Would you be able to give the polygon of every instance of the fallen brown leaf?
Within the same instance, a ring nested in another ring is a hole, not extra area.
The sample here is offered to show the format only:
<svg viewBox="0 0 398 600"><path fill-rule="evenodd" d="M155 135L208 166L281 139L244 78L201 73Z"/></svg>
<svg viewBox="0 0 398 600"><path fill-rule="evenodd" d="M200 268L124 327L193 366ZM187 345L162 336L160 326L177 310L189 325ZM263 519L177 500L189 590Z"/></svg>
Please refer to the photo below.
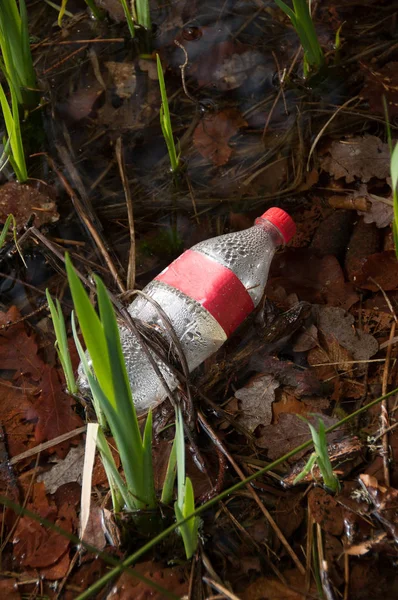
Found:
<svg viewBox="0 0 398 600"><path fill-rule="evenodd" d="M66 537L54 531L47 529L38 522L27 517L21 517L13 537L13 556L23 567L38 569L45 578L58 579L66 574L70 561L67 551L70 543ZM69 532L73 532L73 524L76 519L75 509L68 504L63 505L57 512L55 505L50 504L45 493L44 483L35 483L33 490L33 499L28 505L29 509L42 517L54 522L56 525Z"/></svg>
<svg viewBox="0 0 398 600"><path fill-rule="evenodd" d="M247 126L247 122L243 118L238 110L232 108L213 114L209 114L203 117L202 121L197 126L193 135L193 142L198 151L204 158L208 158L217 166L221 166L227 163L232 153L232 149L229 145L229 141L237 133L240 128Z"/></svg>
<svg viewBox="0 0 398 600"><path fill-rule="evenodd" d="M239 401L240 414L237 419L239 423L245 427L248 431L252 432L256 429L258 425L269 425L272 420L272 404L275 399L275 390L280 386L279 382L270 375L261 375L252 378L246 386L236 391L234 395Z"/></svg>
<svg viewBox="0 0 398 600"><path fill-rule="evenodd" d="M0 597L9 600L22 600L18 589L17 580L13 578L0 577Z"/></svg>
<svg viewBox="0 0 398 600"><path fill-rule="evenodd" d="M276 255L271 266L270 276L266 288L267 295L272 301L277 295L279 288L283 288L287 294L296 293L300 299L313 303L325 303L334 306L341 306L348 309L358 301L358 296L354 290L354 286L350 283L346 283L343 271L336 257L331 255L319 257L316 252L310 249L288 249L283 253Z"/></svg>
<svg viewBox="0 0 398 600"><path fill-rule="evenodd" d="M398 289L398 263L394 250L387 250L386 251L370 255L362 261L355 273L351 273L352 280L358 288L374 291L379 291L380 288L385 291L389 291ZM379 288L376 283L380 286Z"/></svg>
<svg viewBox="0 0 398 600"><path fill-rule="evenodd" d="M381 141L378 137L370 135L351 138L347 140L333 141L328 150L328 155L322 158L322 168L336 179L344 177L347 183L352 183L356 178L366 183L373 177L385 180L390 174L390 153L388 144Z"/></svg>
<svg viewBox="0 0 398 600"><path fill-rule="evenodd" d="M333 535L338 536L342 534L344 529L343 512L341 507L332 496L320 487L315 487L308 493L308 504L312 515L315 521L321 526L323 530Z"/></svg>
<svg viewBox="0 0 398 600"><path fill-rule="evenodd" d="M139 573L171 592L180 597L184 596L188 591L188 582L185 577L183 567L164 568L162 565L155 562L148 561L144 563L138 564L134 567ZM138 600L164 600L164 595L160 592L124 572L114 585L111 591L107 596L107 600Z"/></svg>
<svg viewBox="0 0 398 600"><path fill-rule="evenodd" d="M276 459L298 446L310 438L310 431L307 423L303 421L294 414L281 414L276 424L266 426L261 428L260 435L256 440L256 446L267 449L268 453L268 457L272 460ZM317 423L318 416L322 418L326 428L337 422L337 420L326 415L315 415L308 419L313 425ZM333 439L336 435L336 431L328 435L328 439ZM294 457L296 461L303 453L299 453Z"/></svg>
<svg viewBox="0 0 398 600"><path fill-rule="evenodd" d="M59 215L56 209L56 204L46 191L40 191L31 185L14 182L8 182L0 187L0 220L4 221L8 214L13 214L19 227L25 224L33 213L36 215L34 224L37 228L45 223L51 223L59 220Z"/></svg>
<svg viewBox="0 0 398 600"><path fill-rule="evenodd" d="M10 326L0 330L0 365L1 369L14 371L14 380L24 375L29 375L33 380L37 381L40 379L44 365L43 361L38 355L38 347L33 335L28 335L26 331L24 323L20 321L14 325L13 324L22 318L17 308L13 306L5 313L0 312L0 326Z"/></svg>
<svg viewBox="0 0 398 600"><path fill-rule="evenodd" d="M34 398L32 403L38 419L35 431L36 443L40 443L57 437L64 433L70 432L79 427L83 424L82 419L78 416L74 410L75 401L73 397L68 394L64 391L64 384L60 378L59 371L52 367L45 365L43 369L41 383L40 395ZM71 440L67 440L65 443L57 444L54 449L58 456L62 458L66 455L67 451L70 446Z"/></svg>

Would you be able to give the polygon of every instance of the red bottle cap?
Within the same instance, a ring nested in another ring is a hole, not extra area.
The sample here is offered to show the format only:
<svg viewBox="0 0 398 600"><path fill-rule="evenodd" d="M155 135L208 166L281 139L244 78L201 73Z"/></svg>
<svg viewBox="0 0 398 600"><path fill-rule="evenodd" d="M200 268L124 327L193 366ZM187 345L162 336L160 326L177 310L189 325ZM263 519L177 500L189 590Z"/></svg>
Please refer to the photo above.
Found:
<svg viewBox="0 0 398 600"><path fill-rule="evenodd" d="M288 213L281 209L276 207L272 207L265 212L259 219L256 219L256 223L261 220L265 219L273 224L280 232L286 245L296 233L296 226L293 220Z"/></svg>

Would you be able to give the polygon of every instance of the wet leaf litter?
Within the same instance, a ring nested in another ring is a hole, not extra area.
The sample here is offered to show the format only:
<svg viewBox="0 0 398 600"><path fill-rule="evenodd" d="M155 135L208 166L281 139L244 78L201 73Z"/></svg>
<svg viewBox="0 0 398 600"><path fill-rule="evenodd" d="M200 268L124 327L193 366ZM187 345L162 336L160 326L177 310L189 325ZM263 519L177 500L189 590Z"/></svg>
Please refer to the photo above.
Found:
<svg viewBox="0 0 398 600"><path fill-rule="evenodd" d="M193 400L192 441L187 437L187 472L194 484L197 507L309 439L308 419L315 426L320 416L327 428L397 386L396 337L398 271L391 230L393 220L390 157L382 98L385 94L394 142L395 138L397 53L392 33L397 7L386 2L323 3L314 10L314 22L330 69L323 75L304 81L298 36L276 4L251 6L235 2L174 3L170 6L150 5L155 32L149 49L131 43L119 1L100 0L107 19L95 23L82 5L69 4L60 29L56 10L43 3L27 3L32 47L44 101L25 132L30 180L22 185L7 179L7 169L1 172L0 205L2 222L10 212L16 216L19 245L29 268L23 267L11 232L1 250L0 379L2 394L0 410L1 493L39 516L39 521L8 509L2 512L2 564L0 588L11 599L35 593L51 598L76 598L108 571L106 560L95 553L77 553L77 544L39 522L46 520L78 537L85 424L94 418L89 399L67 395L43 292L48 286L68 316L72 307L61 258L68 249L82 274L99 273L114 294L125 290L132 229L126 206L126 184L130 189L134 212L134 256L139 290L188 247L212 236L245 229L269 206L277 205L291 213L299 229L293 241L273 259L264 302L219 351L190 376ZM398 479L395 395L328 434L328 454L342 489L334 495L324 487L316 464L299 485L292 484L312 452L305 449L255 479L251 488L241 488L201 514L201 544L193 563L186 562L179 536L171 535L137 562L137 572L177 597L270 598L340 597L356 599L393 597L396 593L395 577ZM111 515L107 480L99 460L95 463L91 496L93 528L101 528L101 549L119 561L146 544L126 515ZM159 125L160 94L155 68L155 52L160 54L164 70L174 135L183 165L177 177L170 176L166 146ZM174 432L174 412L167 401L154 411L155 476L162 482ZM168 597L126 572L95 594L97 598ZM121 138L126 177L123 185L114 147ZM115 516L116 530L130 533L119 541L111 532ZM163 516L166 526L173 522L169 506ZM336 31L340 28L341 48L335 53ZM40 230L46 244L31 231L32 225Z"/></svg>

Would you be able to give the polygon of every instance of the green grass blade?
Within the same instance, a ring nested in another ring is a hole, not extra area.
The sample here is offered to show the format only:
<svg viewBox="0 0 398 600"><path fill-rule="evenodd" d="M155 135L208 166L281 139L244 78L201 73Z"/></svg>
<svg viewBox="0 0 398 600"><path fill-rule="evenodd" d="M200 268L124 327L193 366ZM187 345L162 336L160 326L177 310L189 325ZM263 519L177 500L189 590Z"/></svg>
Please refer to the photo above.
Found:
<svg viewBox="0 0 398 600"><path fill-rule="evenodd" d="M135 37L135 32L134 23L128 6L126 0L120 0L124 12L130 35L132 39Z"/></svg>
<svg viewBox="0 0 398 600"><path fill-rule="evenodd" d="M152 457L152 427L153 429L152 410L148 414L144 430L142 445L143 449L143 470L144 476L143 481L146 488L145 493L145 498L149 506L153 509L156 505L156 496L154 484L153 464Z"/></svg>
<svg viewBox="0 0 398 600"><path fill-rule="evenodd" d="M157 61L157 70L162 102L159 115L160 115L160 121L162 132L166 142L172 170L173 172L177 171L179 164L179 158L177 155L171 123L167 94L164 78L161 62L158 54L156 55Z"/></svg>
<svg viewBox="0 0 398 600"><path fill-rule="evenodd" d="M56 300L56 306L52 299L48 289L46 289L46 295L54 328L56 339L55 345L65 377L69 393L74 394L78 391L76 381L74 375L68 344L65 322L59 300Z"/></svg>
<svg viewBox="0 0 398 600"><path fill-rule="evenodd" d="M107 347L102 325L100 320L87 295L81 282L74 269L68 254L65 257L65 262L67 274L75 309L86 345L92 362L94 371L101 387L111 403L114 402L109 359Z"/></svg>
<svg viewBox="0 0 398 600"><path fill-rule="evenodd" d="M0 103L9 139L11 151L10 156L10 161L14 169L18 181L23 182L28 179L25 160L22 143L19 121L18 102L11 83L10 81L10 86L12 101L12 112L3 88L0 83Z"/></svg>
<svg viewBox="0 0 398 600"><path fill-rule="evenodd" d="M101 456L109 483L111 491L113 507L115 512L120 512L125 506L129 506L130 499L127 488L120 475L117 468L111 451L109 445L101 428L99 428L97 438L97 446L100 452Z"/></svg>
<svg viewBox="0 0 398 600"><path fill-rule="evenodd" d="M92 374L87 358L79 339L76 326L74 311L72 311L71 315L71 319L72 331L75 344L87 381L89 381L89 378ZM92 391L92 400L97 419L102 429L107 430L107 424L105 416L100 404L100 401Z"/></svg>
<svg viewBox="0 0 398 600"><path fill-rule="evenodd" d="M176 477L176 466L177 462L176 451L176 436L173 441L164 482L162 492L161 498L161 502L166 505L170 504L173 498L173 494L175 481Z"/></svg>
<svg viewBox="0 0 398 600"><path fill-rule="evenodd" d="M138 24L142 26L148 30L151 30L152 26L150 12L149 0L135 0L135 6L137 17Z"/></svg>
<svg viewBox="0 0 398 600"><path fill-rule="evenodd" d="M184 500L185 478L185 446L184 439L183 420L181 412L181 406L176 406L176 431L175 435L176 445L177 477L177 500L180 510L183 510Z"/></svg>
<svg viewBox="0 0 398 600"><path fill-rule="evenodd" d="M0 247L1 249L6 240L6 237L13 218L12 214L8 215L0 235Z"/></svg>

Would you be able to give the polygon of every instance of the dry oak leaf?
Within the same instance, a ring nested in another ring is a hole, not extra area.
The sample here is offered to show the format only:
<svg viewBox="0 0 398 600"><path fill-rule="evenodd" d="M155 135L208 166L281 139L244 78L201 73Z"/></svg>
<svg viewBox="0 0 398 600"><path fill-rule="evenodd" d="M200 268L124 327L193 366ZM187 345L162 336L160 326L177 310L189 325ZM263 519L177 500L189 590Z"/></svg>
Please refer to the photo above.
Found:
<svg viewBox="0 0 398 600"><path fill-rule="evenodd" d="M8 182L0 187L0 221L4 221L9 213L13 214L16 220L18 225L25 224L33 213L37 216L34 223L37 228L46 223L51 223L59 220L59 215L57 211L55 202L47 194L40 191L31 185L14 182Z"/></svg>
<svg viewBox="0 0 398 600"><path fill-rule="evenodd" d="M239 400L240 414L237 419L239 423L245 427L248 431L252 432L256 429L258 425L269 425L272 420L272 404L275 399L275 391L280 385L278 381L271 375L261 375L255 377L244 387L236 391L234 395Z"/></svg>
<svg viewBox="0 0 398 600"><path fill-rule="evenodd" d="M374 177L384 180L390 175L390 153L388 144L381 141L378 137L370 135L366 135L362 137L358 136L347 140L335 141L332 142L327 155L321 159L322 169L330 174L336 179L345 178L346 182L350 183L358 179L365 183Z"/></svg>
<svg viewBox="0 0 398 600"><path fill-rule="evenodd" d="M240 112L234 108L230 108L221 112L209 114L203 117L202 121L197 126L193 135L193 142L198 151L204 158L208 158L217 166L221 166L227 163L232 153L232 149L229 145L230 139L237 133L240 128L247 126L247 122L243 118Z"/></svg>
<svg viewBox="0 0 398 600"><path fill-rule="evenodd" d="M256 446L268 449L268 456L271 460L275 460L305 442L310 438L310 431L307 423L303 421L296 415L283 413L279 415L278 422L275 424L266 426L262 428L260 437L256 439ZM337 419L323 415L318 415L314 414L309 419L316 427L318 416L322 418L326 428L336 423ZM335 431L328 435L328 441L337 435ZM294 460L300 459L304 451L295 455Z"/></svg>
<svg viewBox="0 0 398 600"><path fill-rule="evenodd" d="M378 349L378 341L372 336L354 328L354 317L341 308L328 306L319 306L317 309L317 325L319 330L326 336L333 336L341 346L347 350L354 360L367 360L377 353Z"/></svg>

